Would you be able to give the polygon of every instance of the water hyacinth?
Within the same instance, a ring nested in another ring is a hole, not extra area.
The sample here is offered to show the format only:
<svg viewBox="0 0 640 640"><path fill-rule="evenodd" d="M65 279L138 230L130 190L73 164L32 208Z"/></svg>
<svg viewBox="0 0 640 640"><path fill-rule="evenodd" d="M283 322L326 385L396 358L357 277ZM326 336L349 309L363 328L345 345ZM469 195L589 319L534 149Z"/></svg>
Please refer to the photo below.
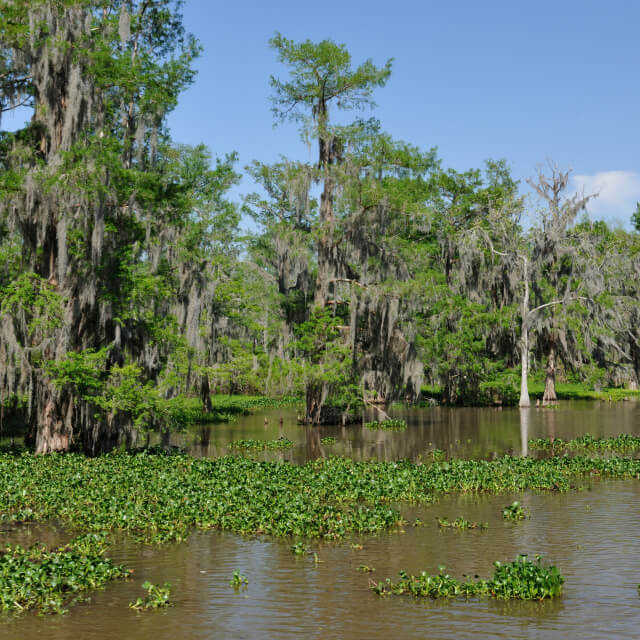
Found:
<svg viewBox="0 0 640 640"><path fill-rule="evenodd" d="M446 517L442 518L437 518L439 528L471 529L487 529L489 524L481 522L474 522L466 520L464 517L460 516L451 522Z"/></svg>
<svg viewBox="0 0 640 640"><path fill-rule="evenodd" d="M542 565L540 556L535 556L536 562L529 560L527 555L519 555L513 562L503 564L499 562L494 563L495 569L493 578L489 580L460 581L443 572L445 567L441 567L438 574L433 575L423 572L418 576L410 576L404 571L400 571L400 579L397 583L388 579L384 582L372 583L370 588L379 595L412 595L416 597L442 598L484 596L502 599L541 600L561 596L564 579L555 566L546 567Z"/></svg>
<svg viewBox="0 0 640 640"><path fill-rule="evenodd" d="M407 424L405 420L399 419L387 419L387 420L367 422L365 425L366 428L372 430L400 431L406 430Z"/></svg>
<svg viewBox="0 0 640 640"><path fill-rule="evenodd" d="M586 450L597 451L628 452L640 450L640 437L627 434L623 434L613 437L604 438L594 437L589 434L584 435L570 440L564 440L561 438L544 438L532 439L528 441L529 448L533 450Z"/></svg>
<svg viewBox="0 0 640 640"><path fill-rule="evenodd" d="M266 441L262 440L244 439L233 441L227 446L231 449L247 450L252 451L275 450L287 450L293 447L294 443L285 437L281 437L277 439Z"/></svg>
<svg viewBox="0 0 640 640"><path fill-rule="evenodd" d="M35 456L28 453L0 453L0 477L4 479L0 493L0 522L56 519L86 532L124 531L142 541L154 543L185 539L192 528L216 528L243 534L261 534L339 539L352 534L371 533L394 527L403 517L391 503L434 501L439 493L492 492L513 492L527 490L566 490L583 477L640 478L640 461L628 458L556 457L540 460L507 456L493 460L451 460L431 463L358 461L337 457L315 460L299 466L285 462L263 462L232 456L215 459L198 459L178 453L172 455L115 453L91 459L78 454Z"/></svg>
<svg viewBox="0 0 640 640"><path fill-rule="evenodd" d="M6 547L0 550L0 611L22 612L28 610L37 610L44 613L66 613L65 607L83 598L86 592L102 587L111 580L127 577L131 571L102 556L99 544L96 540L79 539L57 549L49 550L42 546L24 548L18 545Z"/></svg>
<svg viewBox="0 0 640 640"><path fill-rule="evenodd" d="M173 605L169 600L171 592L171 584L166 583L162 586L153 584L149 581L145 581L141 587L147 591L147 596L143 598L137 598L136 601L130 603L129 607L135 610L140 611L167 607Z"/></svg>
<svg viewBox="0 0 640 640"><path fill-rule="evenodd" d="M515 522L523 520L529 516L528 512L522 507L518 501L514 501L513 503L504 507L502 513L504 519Z"/></svg>

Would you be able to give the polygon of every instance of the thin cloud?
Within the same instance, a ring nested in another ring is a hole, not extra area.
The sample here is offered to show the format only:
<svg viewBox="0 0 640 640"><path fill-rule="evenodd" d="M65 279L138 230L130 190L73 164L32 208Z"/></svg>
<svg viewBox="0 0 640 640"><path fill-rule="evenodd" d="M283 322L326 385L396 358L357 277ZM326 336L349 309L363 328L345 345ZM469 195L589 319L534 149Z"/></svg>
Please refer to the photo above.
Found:
<svg viewBox="0 0 640 640"><path fill-rule="evenodd" d="M631 216L636 209L636 205L640 200L640 174L630 171L610 171L606 172L600 172L594 175L577 175L573 176L574 187L585 194L599 193L598 197L590 201L588 209L592 219L603 219L609 222L628 226Z"/></svg>

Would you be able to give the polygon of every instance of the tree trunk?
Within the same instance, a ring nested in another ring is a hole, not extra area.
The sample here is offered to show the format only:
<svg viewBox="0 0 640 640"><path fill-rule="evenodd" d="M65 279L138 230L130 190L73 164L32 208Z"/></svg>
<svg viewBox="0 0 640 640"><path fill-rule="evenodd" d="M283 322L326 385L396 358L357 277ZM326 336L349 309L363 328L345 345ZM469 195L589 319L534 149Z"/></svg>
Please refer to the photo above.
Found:
<svg viewBox="0 0 640 640"><path fill-rule="evenodd" d="M528 270L528 262L526 257L522 257L523 263L523 277L525 289L521 309L521 330L522 334L521 341L521 390L519 402L519 407L524 408L530 407L530 401L528 389L529 348L529 293Z"/></svg>
<svg viewBox="0 0 640 640"><path fill-rule="evenodd" d="M320 133L319 142L319 164L323 171L324 182L319 211L320 215L320 232L317 243L317 255L318 267L314 303L316 307L324 308L329 301L329 290L331 282L335 279L336 267L334 237L335 218L334 213L334 202L335 180L331 173L334 160L332 137L327 134L327 117L326 104L322 101L319 106L320 119L319 124ZM306 422L312 424L320 424L322 407L328 395L328 386L324 383L320 385L314 384L306 388L307 405L306 410Z"/></svg>
<svg viewBox="0 0 640 640"><path fill-rule="evenodd" d="M542 403L544 407L557 401L557 397L555 389L555 377L556 373L555 364L555 347L553 341L551 343L546 370L545 388Z"/></svg>
<svg viewBox="0 0 640 640"><path fill-rule="evenodd" d="M208 376L204 375L201 379L201 398L203 405L203 410L207 413L211 413L213 408L211 401L211 394Z"/></svg>
<svg viewBox="0 0 640 640"><path fill-rule="evenodd" d="M322 409L328 394L328 389L326 384L322 383L309 383L306 388L306 411L305 424L319 425L322 421Z"/></svg>

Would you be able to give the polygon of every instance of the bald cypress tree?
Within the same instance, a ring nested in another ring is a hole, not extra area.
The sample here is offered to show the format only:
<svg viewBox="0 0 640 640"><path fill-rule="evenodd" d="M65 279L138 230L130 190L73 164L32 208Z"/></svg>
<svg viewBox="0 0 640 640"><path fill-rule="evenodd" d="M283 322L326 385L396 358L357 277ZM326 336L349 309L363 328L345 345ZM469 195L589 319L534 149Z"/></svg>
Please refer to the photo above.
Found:
<svg viewBox="0 0 640 640"><path fill-rule="evenodd" d="M181 28L180 3L169 0L108 1L104 0L34 0L28 3L4 0L0 4L0 49L4 52L2 109L29 103L34 114L22 131L2 134L0 230L3 256L14 250L10 271L5 267L0 310L0 372L3 391L24 399L30 440L37 452L68 450L73 444L95 453L125 441L136 414L121 394L127 374L132 394L157 377L166 351L158 336L170 302L163 247L171 239L159 229L175 226L188 208L183 186L171 176L164 161L169 142L163 119L176 104L178 93L193 80L192 60L198 53L198 44ZM115 403L115 391L102 408L90 398L110 380L121 395Z"/></svg>

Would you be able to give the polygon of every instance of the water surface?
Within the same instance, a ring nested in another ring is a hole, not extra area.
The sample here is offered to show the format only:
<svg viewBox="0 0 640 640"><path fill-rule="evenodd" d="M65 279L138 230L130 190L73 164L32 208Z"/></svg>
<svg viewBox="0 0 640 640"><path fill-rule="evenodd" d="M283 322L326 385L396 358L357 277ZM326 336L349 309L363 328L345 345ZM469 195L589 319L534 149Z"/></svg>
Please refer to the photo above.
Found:
<svg viewBox="0 0 640 640"><path fill-rule="evenodd" d="M133 578L92 594L90 602L73 607L67 616L6 616L0 623L0 639L41 640L130 638L157 640L164 638L342 638L346 639L431 638L638 638L640 621L640 598L636 588L640 580L640 481L592 481L583 490L570 492L445 496L433 505L418 507L398 505L409 523L396 532L354 538L341 543L309 542L320 562L314 562L313 555L295 556L290 548L295 540L240 536L217 532L194 532L186 543L145 547L123 538L108 555L134 569ZM180 439L198 455L226 455L228 441L239 438L272 439L282 434L297 442L293 451L264 454L299 461L333 453L362 458L416 458L437 446L451 455L489 456L521 452L526 438L557 436L567 438L587 433L598 436L640 432L639 403L567 403L554 410L441 409L437 408L394 413L407 418L409 426L404 433L368 431L361 426L305 428L295 424L295 412L278 410L243 418L235 424L209 427L205 445L198 429ZM564 597L552 602L502 602L479 598L431 601L400 597L379 598L368 589L370 580L396 579L399 571L436 573L442 564L452 576L473 575L492 576L494 560L512 561L518 553L542 554L546 562L557 565L566 580ZM156 583L170 582L175 606L166 610L139 613L129 609L127 603L144 594L140 586L146 579ZM38 525L0 531L4 540L26 544L40 540L50 544L68 534L58 526ZM436 517L459 517L488 523L488 530L459 531L438 529ZM500 515L503 506L518 498L531 513L531 518L519 523L505 523ZM235 591L228 583L236 569L250 578L247 590ZM336 445L321 446L319 437L336 436ZM363 564L377 569L372 575L356 571ZM425 523L420 527L410 526L418 517Z"/></svg>

